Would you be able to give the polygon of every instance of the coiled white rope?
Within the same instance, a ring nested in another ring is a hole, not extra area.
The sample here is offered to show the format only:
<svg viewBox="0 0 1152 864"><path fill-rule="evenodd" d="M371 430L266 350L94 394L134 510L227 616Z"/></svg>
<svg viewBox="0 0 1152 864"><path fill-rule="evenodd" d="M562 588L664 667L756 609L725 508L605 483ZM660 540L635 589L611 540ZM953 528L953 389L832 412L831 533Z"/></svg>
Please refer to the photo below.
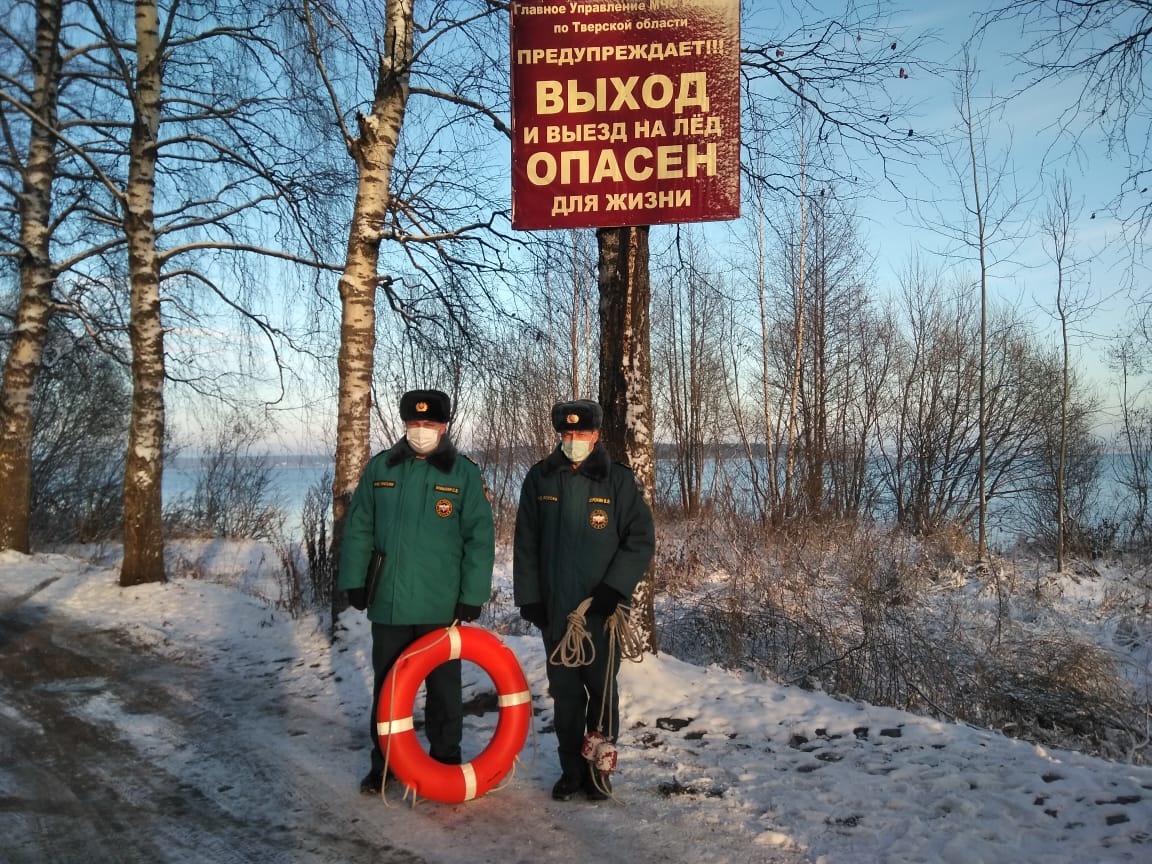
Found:
<svg viewBox="0 0 1152 864"><path fill-rule="evenodd" d="M591 602L591 598L585 598L567 617L568 626L564 635L549 657L549 663L567 667L577 667L591 664L595 658L595 649L586 625L586 614Z"/></svg>
<svg viewBox="0 0 1152 864"><path fill-rule="evenodd" d="M587 628L586 615L591 603L591 598L585 598L567 617L568 626L564 635L549 657L550 664L571 667L577 667L591 664L595 658L595 648ZM610 652L614 646L619 646L622 659L638 663L642 661L644 650L644 643L638 631L631 624L631 606L621 603L617 608L604 622L609 635Z"/></svg>

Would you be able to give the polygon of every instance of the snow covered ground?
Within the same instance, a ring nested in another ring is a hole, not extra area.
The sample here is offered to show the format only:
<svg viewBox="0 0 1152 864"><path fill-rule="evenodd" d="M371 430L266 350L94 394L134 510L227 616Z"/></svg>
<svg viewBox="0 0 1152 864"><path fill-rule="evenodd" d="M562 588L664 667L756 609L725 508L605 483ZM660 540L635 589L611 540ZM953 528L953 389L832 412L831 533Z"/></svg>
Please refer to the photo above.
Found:
<svg viewBox="0 0 1152 864"><path fill-rule="evenodd" d="M253 543L183 551L185 561L201 560L197 577L126 589L118 588L114 557L97 564L64 555L0 553L0 657L29 637L28 610L84 632L117 633L138 654L156 655L179 677L201 670L283 696L283 710L265 712L259 705L209 727L222 738L239 732L298 763L291 774L312 788L300 791L347 817L364 839L360 853L342 846L326 858L322 829L296 853L261 854L256 843L222 858L199 839L199 857L169 838L169 861L268 861L597 862L943 862L1003 864L1152 861L1152 770L1030 745L989 731L856 703L661 656L626 665L621 674L622 732L614 802L551 802L548 792L558 773L541 645L536 635L503 637L520 659L533 691L537 726L510 781L482 799L457 805L405 801L392 785L384 801L358 796L356 785L368 762L363 741L370 678L368 628L362 613L346 611L336 646L328 645L324 623L312 615L296 621L274 607L274 556ZM67 707L123 748L126 774L133 759L162 761L216 808L243 819L262 788L236 776L244 765L192 760L159 702L135 707L114 682L132 680L131 669L104 669L65 689ZM0 744L0 863L32 861L38 841L28 833L48 830L51 806L25 806L23 751ZM25 710L25 694L41 685L0 679L0 728L34 736L43 724ZM464 756L472 756L491 737L495 715L468 716ZM467 698L492 688L482 670L465 663ZM90 850L76 848L74 856L56 849L54 861L90 861ZM301 711L299 739L284 740L293 711ZM507 585L510 575L502 564L496 580ZM111 794L119 781L115 775L104 778Z"/></svg>

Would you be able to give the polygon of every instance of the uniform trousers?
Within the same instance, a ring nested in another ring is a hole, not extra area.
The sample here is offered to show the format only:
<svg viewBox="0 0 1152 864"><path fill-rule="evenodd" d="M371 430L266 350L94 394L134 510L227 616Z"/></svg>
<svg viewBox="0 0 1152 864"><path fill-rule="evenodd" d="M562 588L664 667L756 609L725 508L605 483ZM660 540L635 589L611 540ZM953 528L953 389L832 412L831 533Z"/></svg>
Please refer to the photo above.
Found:
<svg viewBox="0 0 1152 864"><path fill-rule="evenodd" d="M425 681L424 732L429 744L429 755L438 761L450 764L459 764L462 758L461 745L463 722L461 683L461 664L458 659L440 665L429 674ZM374 676L373 700L370 715L370 732L372 744L371 767L374 772L384 772L386 755L380 749L377 731L377 710L384 681L389 671L406 648L418 638L430 632L442 629L448 625L389 625L372 623L372 660Z"/></svg>
<svg viewBox="0 0 1152 864"><path fill-rule="evenodd" d="M554 708L554 725L558 743L558 752L561 769L568 777L581 778L589 765L581 754L585 733L598 730L613 742L617 739L619 724L617 675L621 660L619 648L610 653L608 636L602 616L588 615L585 623L596 655L590 665L573 667L546 663L547 675ZM546 637L544 643L547 654L550 658L558 643Z"/></svg>

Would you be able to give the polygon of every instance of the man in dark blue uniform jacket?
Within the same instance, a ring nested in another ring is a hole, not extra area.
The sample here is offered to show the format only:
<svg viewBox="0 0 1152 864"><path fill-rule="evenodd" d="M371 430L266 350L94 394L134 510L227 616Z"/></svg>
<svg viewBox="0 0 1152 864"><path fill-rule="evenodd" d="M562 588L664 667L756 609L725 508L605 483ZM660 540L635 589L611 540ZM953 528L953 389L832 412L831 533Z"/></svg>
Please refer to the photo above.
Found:
<svg viewBox="0 0 1152 864"><path fill-rule="evenodd" d="M655 549L654 520L633 471L613 461L598 438L603 415L600 405L587 399L555 404L551 421L562 439L553 453L530 469L522 487L515 529L514 552L514 599L522 617L540 628L549 657L565 635L568 614L587 598L593 598L586 619L596 656L590 665L577 667L546 664L562 775L552 790L553 799L568 800L580 789L591 799L604 798L608 788L606 775L594 781L589 764L580 753L586 731L599 731L613 742L618 734L619 718L616 679L620 661L619 648L610 653L605 622L621 601L628 601L648 567Z"/></svg>

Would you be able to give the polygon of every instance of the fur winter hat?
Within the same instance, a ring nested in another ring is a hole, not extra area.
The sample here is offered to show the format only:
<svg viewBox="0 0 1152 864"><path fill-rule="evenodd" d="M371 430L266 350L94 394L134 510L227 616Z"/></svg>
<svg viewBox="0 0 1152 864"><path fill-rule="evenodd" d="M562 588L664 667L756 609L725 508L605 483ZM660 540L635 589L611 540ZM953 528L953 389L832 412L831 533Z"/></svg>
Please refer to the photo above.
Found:
<svg viewBox="0 0 1152 864"><path fill-rule="evenodd" d="M559 402L554 405L551 412L551 420L556 431L560 433L571 431L586 431L599 430L603 419L603 410L597 402L590 400L576 400Z"/></svg>
<svg viewBox="0 0 1152 864"><path fill-rule="evenodd" d="M399 407L400 418L405 423L413 421L431 421L441 423L449 423L451 418L451 398L443 392L438 390L409 390L401 396Z"/></svg>

